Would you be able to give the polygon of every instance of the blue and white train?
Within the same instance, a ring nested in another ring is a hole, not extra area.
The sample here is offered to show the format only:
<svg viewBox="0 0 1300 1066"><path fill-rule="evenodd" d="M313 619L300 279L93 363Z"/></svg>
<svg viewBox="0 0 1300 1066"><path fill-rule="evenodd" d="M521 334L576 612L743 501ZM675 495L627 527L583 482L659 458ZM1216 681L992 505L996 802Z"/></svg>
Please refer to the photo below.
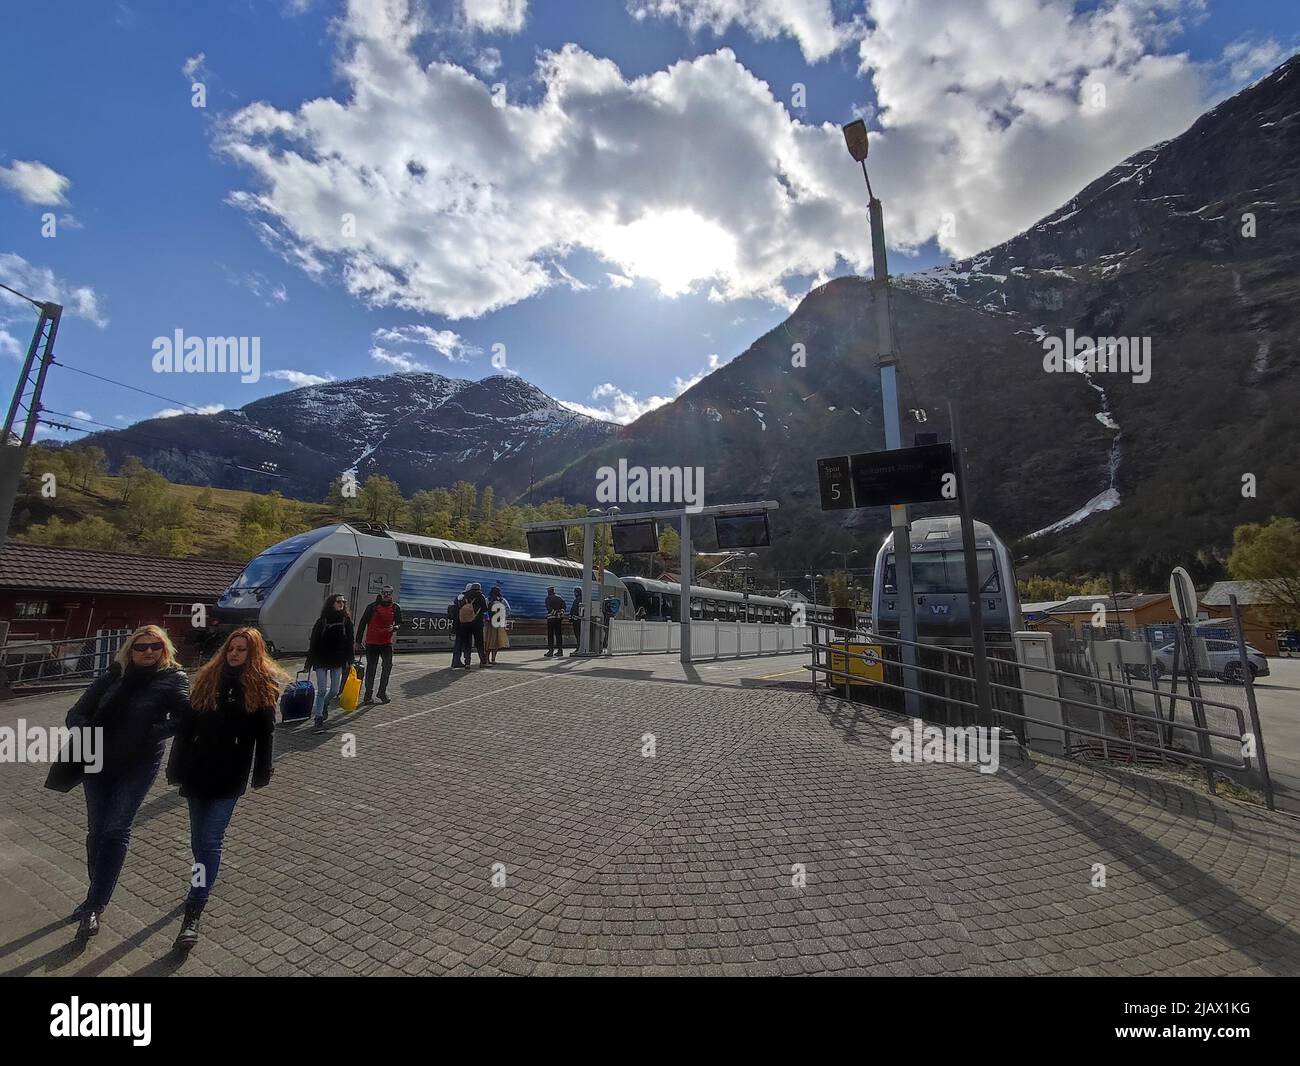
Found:
<svg viewBox="0 0 1300 1066"><path fill-rule="evenodd" d="M398 650L442 648L450 644L452 626L447 608L471 581L480 583L485 595L498 583L510 605L509 628L511 643L521 647L545 645L545 600L549 585L570 605L583 580L580 563L562 559L531 558L526 553L392 531L378 524L355 522L322 527L275 544L254 558L218 601L215 620L218 627L257 625L277 654L300 654L306 651L310 631L328 595L344 595L355 619L385 584L393 586L405 620L395 639ZM607 570L604 579L604 600L615 608L615 617L634 618L643 609L645 617L675 619L681 586L638 578L622 579ZM694 586L692 590L692 616L698 618L737 618L747 599L752 621L789 622L789 603L780 600Z"/></svg>

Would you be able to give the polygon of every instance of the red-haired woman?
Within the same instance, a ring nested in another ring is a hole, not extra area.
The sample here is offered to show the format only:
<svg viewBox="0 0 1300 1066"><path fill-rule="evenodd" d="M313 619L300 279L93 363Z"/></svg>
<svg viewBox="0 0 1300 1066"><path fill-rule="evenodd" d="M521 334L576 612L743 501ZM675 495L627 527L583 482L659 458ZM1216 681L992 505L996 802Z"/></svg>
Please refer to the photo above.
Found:
<svg viewBox="0 0 1300 1066"><path fill-rule="evenodd" d="M219 652L200 669L191 684L189 712L183 716L174 741L167 769L167 781L180 785L180 794L188 799L194 864L184 918L175 948L188 951L198 941L200 917L218 873L225 834L239 797L246 791L251 776L254 789L267 785L272 773L272 749L277 701L286 677L268 653L265 642L258 630L242 627L229 635Z"/></svg>

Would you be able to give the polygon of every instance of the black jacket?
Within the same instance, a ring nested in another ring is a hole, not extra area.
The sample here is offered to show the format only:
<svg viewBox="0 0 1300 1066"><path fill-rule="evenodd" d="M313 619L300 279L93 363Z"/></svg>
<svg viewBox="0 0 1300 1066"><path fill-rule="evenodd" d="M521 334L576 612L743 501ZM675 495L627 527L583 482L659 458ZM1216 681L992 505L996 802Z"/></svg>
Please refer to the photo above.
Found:
<svg viewBox="0 0 1300 1066"><path fill-rule="evenodd" d="M178 666L162 669L124 671L116 662L85 690L66 716L66 726L103 728L103 773L112 774L133 767L144 761L161 756L168 736L172 735L180 718L188 708L189 681L184 671Z"/></svg>
<svg viewBox="0 0 1300 1066"><path fill-rule="evenodd" d="M379 603L377 598L367 606L355 627L355 633L357 641L364 641L367 629L372 615ZM394 637L401 626L403 621L401 609L395 599L392 605L393 611Z"/></svg>
<svg viewBox="0 0 1300 1066"><path fill-rule="evenodd" d="M331 669L346 666L352 659L354 640L354 627L350 617L342 614L337 621L329 622L323 617L318 618L312 630L304 670L310 670L314 667Z"/></svg>
<svg viewBox="0 0 1300 1066"><path fill-rule="evenodd" d="M250 714L244 707L242 689L237 685L222 685L216 707L205 712L188 706L177 730L166 772L168 783L179 784L181 796L209 799L238 797L246 791L251 773L253 788L261 788L269 782L272 774L273 742L275 711L273 706L260 707Z"/></svg>
<svg viewBox="0 0 1300 1066"><path fill-rule="evenodd" d="M550 594L546 597L545 604L548 617L562 617L566 610L566 602L557 594Z"/></svg>

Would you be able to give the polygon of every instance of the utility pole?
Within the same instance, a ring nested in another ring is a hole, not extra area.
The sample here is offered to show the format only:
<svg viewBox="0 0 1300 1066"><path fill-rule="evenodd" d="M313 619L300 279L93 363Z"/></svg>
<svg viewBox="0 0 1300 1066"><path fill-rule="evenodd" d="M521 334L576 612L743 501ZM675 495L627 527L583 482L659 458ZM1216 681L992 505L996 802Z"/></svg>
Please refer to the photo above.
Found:
<svg viewBox="0 0 1300 1066"><path fill-rule="evenodd" d="M892 295L889 280L883 222L883 205L872 192L865 163L869 151L866 123L859 119L843 127L847 147L854 159L860 162L869 197L869 215L872 243L874 304L882 404L885 426L885 445L887 450L902 449L900 401L897 382L898 355L893 340ZM894 505L890 508L898 599L905 708L910 717L918 717L917 677L915 666L916 625L910 553L910 527L906 505Z"/></svg>
<svg viewBox="0 0 1300 1066"><path fill-rule="evenodd" d="M0 440L0 549L4 546L25 464L39 419L41 395L49 366L53 359L54 343L63 308L55 303L37 301L17 293L33 304L40 314L14 393ZM21 408L26 408L27 416L20 438L14 430Z"/></svg>

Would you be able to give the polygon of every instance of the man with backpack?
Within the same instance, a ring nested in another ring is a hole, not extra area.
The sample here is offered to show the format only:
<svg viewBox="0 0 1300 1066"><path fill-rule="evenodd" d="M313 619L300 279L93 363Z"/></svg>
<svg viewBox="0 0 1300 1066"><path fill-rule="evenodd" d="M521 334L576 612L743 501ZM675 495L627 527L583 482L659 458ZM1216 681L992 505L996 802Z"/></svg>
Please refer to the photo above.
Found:
<svg viewBox="0 0 1300 1066"><path fill-rule="evenodd" d="M392 666L392 652L394 636L402 623L401 607L393 600L393 586L384 585L376 599L366 607L356 627L358 643L364 643L367 663L365 678L366 693L362 703L368 705L376 702L372 696L377 662L382 661L382 670L378 690L378 702L386 705L390 700L386 692Z"/></svg>
<svg viewBox="0 0 1300 1066"><path fill-rule="evenodd" d="M583 622L583 610L582 591L581 587L575 587L573 602L569 610L569 614L575 642L575 654L581 651L581 629Z"/></svg>
<svg viewBox="0 0 1300 1066"><path fill-rule="evenodd" d="M548 651L544 657L564 657L563 646L563 621L566 608L564 600L558 596L554 587L548 587L545 602Z"/></svg>
<svg viewBox="0 0 1300 1066"><path fill-rule="evenodd" d="M462 621L461 612L467 605L467 598L473 584L467 584L463 593L457 596L448 608L448 617L451 623L453 634L453 643L451 668L469 667L469 646L470 636L468 624Z"/></svg>
<svg viewBox="0 0 1300 1066"><path fill-rule="evenodd" d="M473 582L465 596L466 602L461 609L461 619L469 617L469 628L465 651L466 667L469 667L469 641L471 637L481 668L487 664L484 634L484 626L488 605L479 583ZM466 611L467 606L473 614Z"/></svg>

